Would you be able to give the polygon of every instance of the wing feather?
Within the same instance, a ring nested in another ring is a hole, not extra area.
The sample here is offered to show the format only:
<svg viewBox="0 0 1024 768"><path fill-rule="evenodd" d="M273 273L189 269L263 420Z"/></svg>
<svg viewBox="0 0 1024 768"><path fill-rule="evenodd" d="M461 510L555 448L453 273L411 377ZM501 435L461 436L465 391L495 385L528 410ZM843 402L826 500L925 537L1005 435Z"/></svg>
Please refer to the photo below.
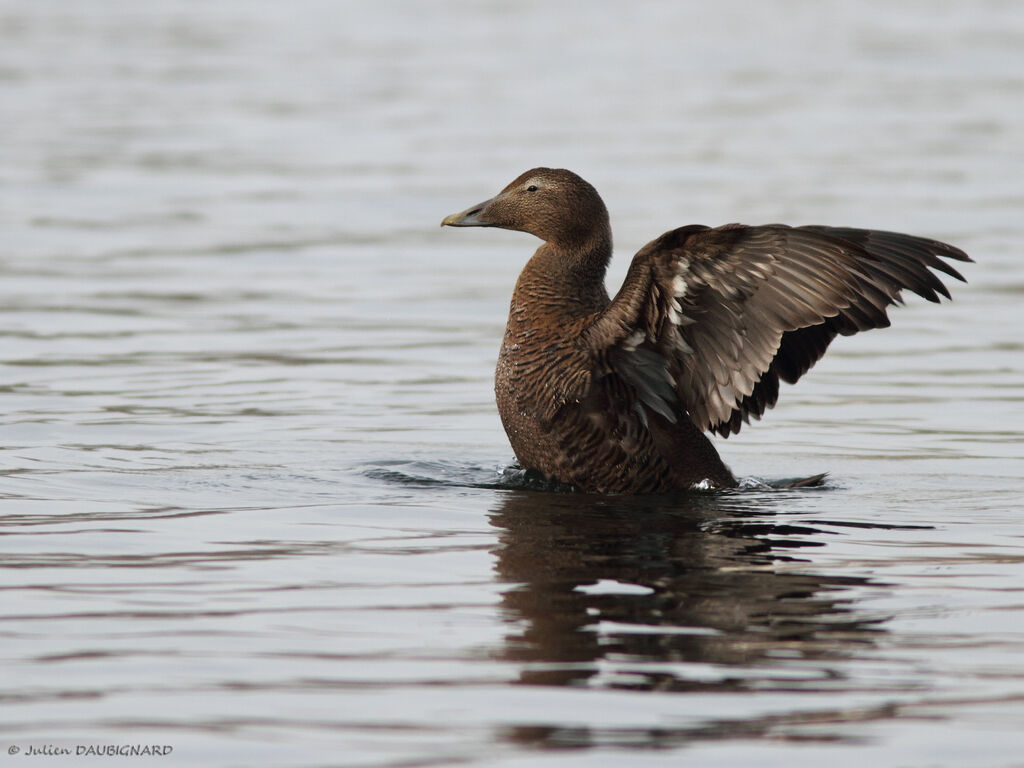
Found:
<svg viewBox="0 0 1024 768"><path fill-rule="evenodd" d="M696 225L669 231L637 252L621 291L603 312L586 328L581 338L593 351L617 350L610 358L637 391L640 402L663 416L674 407L684 409L699 428L729 436L751 417L758 418L778 401L780 380L793 384L821 358L834 337L889 325L887 308L901 302L901 291L908 290L934 303L950 293L932 269L963 282L963 276L946 261L972 261L963 251L940 241L883 231L819 226L791 227L779 224L751 227L734 224L714 229Z"/></svg>

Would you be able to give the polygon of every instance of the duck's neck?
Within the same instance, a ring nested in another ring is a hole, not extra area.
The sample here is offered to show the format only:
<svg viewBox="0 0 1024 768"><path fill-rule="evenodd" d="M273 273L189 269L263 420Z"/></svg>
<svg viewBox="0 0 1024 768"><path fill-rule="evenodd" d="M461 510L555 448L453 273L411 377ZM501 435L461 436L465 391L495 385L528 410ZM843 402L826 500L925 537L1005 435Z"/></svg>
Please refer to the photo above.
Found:
<svg viewBox="0 0 1024 768"><path fill-rule="evenodd" d="M513 305L532 306L545 312L565 312L574 316L589 314L600 310L608 303L608 297L604 283L605 274L612 254L612 241L610 228L606 226L591 232L586 239L573 239L568 246L563 242L546 242L537 250L520 275L513 298Z"/></svg>

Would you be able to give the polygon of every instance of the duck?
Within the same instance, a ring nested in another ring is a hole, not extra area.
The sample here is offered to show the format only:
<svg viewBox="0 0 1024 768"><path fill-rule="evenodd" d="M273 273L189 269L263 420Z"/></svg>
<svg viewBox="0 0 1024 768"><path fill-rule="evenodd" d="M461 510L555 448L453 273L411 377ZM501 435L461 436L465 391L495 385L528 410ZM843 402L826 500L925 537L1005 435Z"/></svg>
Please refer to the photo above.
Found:
<svg viewBox="0 0 1024 768"><path fill-rule="evenodd" d="M901 302L904 289L933 302L952 297L936 272L967 282L949 262L972 262L966 252L938 240L887 231L849 227L727 224L721 226L689 225L670 230L643 246L634 256L621 287L612 299L604 286L613 243L609 212L595 187L570 170L540 167L524 172L493 197L443 219L442 227L493 227L529 233L543 241L518 275L495 371L495 394L500 418L520 466L562 486L593 494L639 494L736 487L738 482L707 435L727 438L777 403L781 382L795 384L824 354L834 338L891 325L886 310Z"/></svg>

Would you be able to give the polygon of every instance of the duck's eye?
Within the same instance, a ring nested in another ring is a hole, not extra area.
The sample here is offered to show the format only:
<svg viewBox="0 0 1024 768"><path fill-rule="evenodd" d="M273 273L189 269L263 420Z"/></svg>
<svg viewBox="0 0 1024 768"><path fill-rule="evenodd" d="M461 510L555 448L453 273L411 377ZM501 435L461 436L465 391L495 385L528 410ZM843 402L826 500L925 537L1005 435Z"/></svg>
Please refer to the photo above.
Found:
<svg viewBox="0 0 1024 768"><path fill-rule="evenodd" d="M526 192L534 192L538 190L538 186L536 185L531 185L527 188Z"/></svg>

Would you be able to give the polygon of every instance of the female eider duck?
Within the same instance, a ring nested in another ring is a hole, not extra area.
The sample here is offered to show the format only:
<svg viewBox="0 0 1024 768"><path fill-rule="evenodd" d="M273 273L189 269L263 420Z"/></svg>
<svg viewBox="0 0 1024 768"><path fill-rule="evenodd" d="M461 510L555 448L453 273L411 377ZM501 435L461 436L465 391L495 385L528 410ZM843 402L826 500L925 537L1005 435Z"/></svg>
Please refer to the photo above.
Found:
<svg viewBox="0 0 1024 768"><path fill-rule="evenodd" d="M643 247L634 257L619 293L610 301L603 281L613 249L608 211L594 187L569 170L537 168L520 175L493 198L444 219L441 226L501 228L529 232L544 241L518 277L496 370L495 387L500 416L520 465L585 491L613 493L652 493L691 488L736 486L736 480L704 433L708 430L726 437L777 402L780 379L793 384L820 358L834 337L889 325L886 308L898 302L903 288L934 302L950 293L930 269L964 280L944 259L972 261L963 251L942 242L891 232L840 227L730 224L714 228L694 224L667 232Z"/></svg>

